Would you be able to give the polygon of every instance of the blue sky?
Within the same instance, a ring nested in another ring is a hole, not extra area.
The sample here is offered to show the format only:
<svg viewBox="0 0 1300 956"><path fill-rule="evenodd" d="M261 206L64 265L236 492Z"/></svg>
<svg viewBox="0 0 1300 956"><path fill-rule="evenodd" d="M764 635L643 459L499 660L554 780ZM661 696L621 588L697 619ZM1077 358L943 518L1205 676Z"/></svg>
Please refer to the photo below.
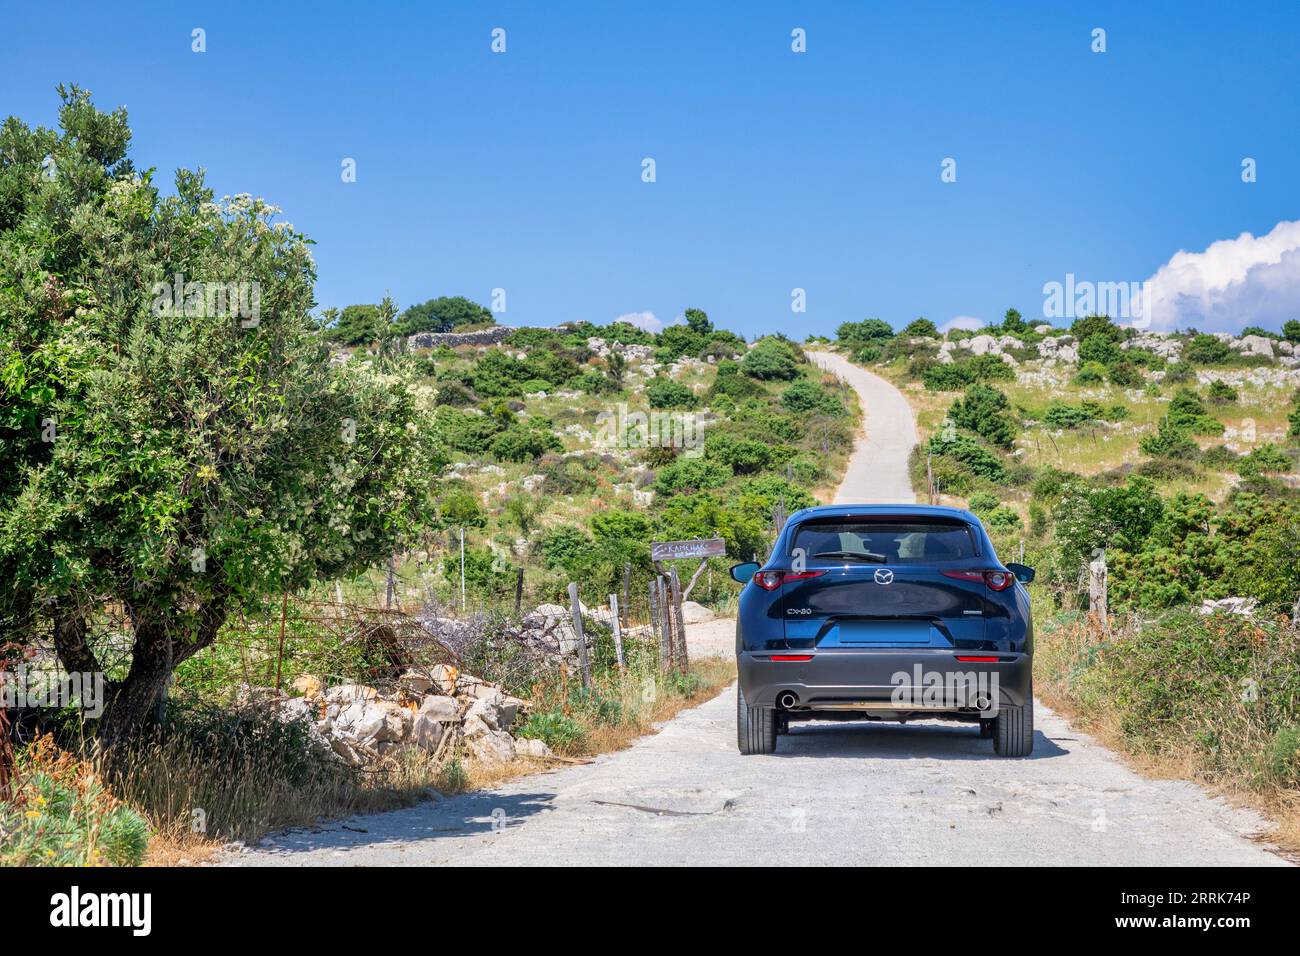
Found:
<svg viewBox="0 0 1300 956"><path fill-rule="evenodd" d="M402 306L444 293L484 300L503 287L509 324L546 324L650 312L666 323L688 306L704 307L719 324L749 334L830 332L841 321L877 316L899 325L921 314L941 324L959 315L996 320L1008 305L1041 317L1046 281L1144 281L1175 255L1300 218L1299 8L1294 4L1159 4L737 3L701 13L698 3L607 4L321 3L132 4L9 5L0 34L0 113L52 125L60 80L89 87L101 108L129 108L137 164L157 167L167 182L176 167L204 167L216 192L262 194L315 241L322 306L376 300L388 291ZM1280 236L1267 250L1254 241L1223 248L1228 263L1194 260L1179 289L1219 282L1222 296L1204 307L1204 326L1280 323L1300 284L1300 239ZM793 288L806 289L807 314L790 312ZM491 30L505 28L507 53L491 53ZM807 31L807 53L791 52L791 29ZM357 183L340 181L344 157L357 160ZM1257 160L1257 182L1241 182L1242 158ZM957 182L940 182L941 161L957 161ZM190 51L194 27L206 30L207 53ZM656 183L640 179L645 156L656 160ZM1106 30L1106 53L1090 50L1096 27Z"/></svg>

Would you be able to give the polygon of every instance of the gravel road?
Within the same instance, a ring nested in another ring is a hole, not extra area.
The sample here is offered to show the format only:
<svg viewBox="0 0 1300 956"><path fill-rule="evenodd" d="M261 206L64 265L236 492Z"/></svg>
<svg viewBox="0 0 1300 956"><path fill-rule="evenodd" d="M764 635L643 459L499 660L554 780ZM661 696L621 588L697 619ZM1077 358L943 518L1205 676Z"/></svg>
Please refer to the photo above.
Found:
<svg viewBox="0 0 1300 956"><path fill-rule="evenodd" d="M869 865L1288 865L1254 838L1266 825L1256 814L1231 807L1189 782L1146 780L1040 703L1035 712L1037 738L1031 759L1001 760L971 726L932 721L897 724L804 723L779 740L776 755L740 757L735 746L735 685L715 699L682 714L627 750L585 764L524 777L496 789L432 801L413 808L274 835L252 850L225 853L218 862L234 865L864 864ZM916 439L912 416L902 395L882 379L827 353L813 353L819 364L840 374L859 390L866 412L866 439L859 444L837 501L914 501L907 482L906 458ZM732 656L735 622L724 620L688 627L693 654Z"/></svg>
<svg viewBox="0 0 1300 956"><path fill-rule="evenodd" d="M425 803L412 809L342 821L317 830L280 833L253 851L226 855L222 862L238 865L411 865L686 864L1045 865L1284 865L1284 861L1247 837L1263 828L1258 817L1210 798L1192 783L1145 780L1046 708L1038 707L1036 753L1027 760L1003 760L968 726L924 721L905 725L807 724L780 738L775 756L741 757L735 747L735 687L683 714L627 750L589 764L523 777L497 789Z"/></svg>
<svg viewBox="0 0 1300 956"><path fill-rule="evenodd" d="M808 357L819 366L846 381L858 394L864 413L863 432L857 440L846 471L833 503L886 503L915 501L908 474L908 458L917 441L913 414L907 401L900 391L885 379L851 363L841 355L827 352L807 352Z"/></svg>

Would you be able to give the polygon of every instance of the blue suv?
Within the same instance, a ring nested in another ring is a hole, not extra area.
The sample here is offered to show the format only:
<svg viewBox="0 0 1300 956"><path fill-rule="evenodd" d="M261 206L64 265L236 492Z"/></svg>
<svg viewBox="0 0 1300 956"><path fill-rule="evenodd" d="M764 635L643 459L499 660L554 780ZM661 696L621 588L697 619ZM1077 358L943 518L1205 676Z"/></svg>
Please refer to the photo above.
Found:
<svg viewBox="0 0 1300 956"><path fill-rule="evenodd" d="M738 746L743 754L773 753L778 739L797 720L898 720L941 718L978 723L981 737L992 738L996 753L1010 757L1028 756L1033 749L1032 624L1027 584L1035 573L1027 566L1000 562L982 525L971 512L955 508L915 505L845 505L803 509L789 517L766 563L737 564L730 572L742 584L737 625L738 699Z"/></svg>

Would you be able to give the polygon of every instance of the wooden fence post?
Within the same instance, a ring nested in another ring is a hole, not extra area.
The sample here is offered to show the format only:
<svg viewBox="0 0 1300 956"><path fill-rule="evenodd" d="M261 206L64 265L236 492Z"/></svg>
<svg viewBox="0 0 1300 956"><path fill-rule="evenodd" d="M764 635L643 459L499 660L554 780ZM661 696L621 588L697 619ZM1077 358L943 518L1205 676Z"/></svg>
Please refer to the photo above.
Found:
<svg viewBox="0 0 1300 956"><path fill-rule="evenodd" d="M658 588L657 579L651 579L648 584L648 600L650 624L653 636L659 646L660 664L661 671L666 671L666 656L658 612L658 602L657 598Z"/></svg>
<svg viewBox="0 0 1300 956"><path fill-rule="evenodd" d="M574 629L578 643L579 660L583 690L590 690L590 664L586 644L577 584L570 581L568 588Z"/></svg>
<svg viewBox="0 0 1300 956"><path fill-rule="evenodd" d="M671 671L673 664L674 646L671 623L671 617L667 605L667 591L663 575L657 575L654 583L655 591L655 615L660 646L661 670L665 673Z"/></svg>
<svg viewBox="0 0 1300 956"><path fill-rule="evenodd" d="M1103 634L1109 637L1107 567L1105 549L1097 549L1093 559L1088 565L1089 609L1090 616L1094 616Z"/></svg>
<svg viewBox="0 0 1300 956"><path fill-rule="evenodd" d="M682 591L680 581L675 567L669 571L669 582L671 590L671 606L674 617L677 645L676 662L679 670L682 674L686 674L688 670L688 658L686 640L686 635L682 605Z"/></svg>
<svg viewBox="0 0 1300 956"><path fill-rule="evenodd" d="M623 573L622 594L621 610L623 615L622 619L622 623L625 628L629 625L627 615L629 612L631 600L631 575L632 573L631 562L625 562Z"/></svg>
<svg viewBox="0 0 1300 956"><path fill-rule="evenodd" d="M515 589L515 613L517 617L521 612L524 578L524 568L522 564L517 568L516 586Z"/></svg>
<svg viewBox="0 0 1300 956"><path fill-rule="evenodd" d="M609 596L610 613L617 664L620 675L624 673L624 657L620 616L620 608L617 594L612 592Z"/></svg>

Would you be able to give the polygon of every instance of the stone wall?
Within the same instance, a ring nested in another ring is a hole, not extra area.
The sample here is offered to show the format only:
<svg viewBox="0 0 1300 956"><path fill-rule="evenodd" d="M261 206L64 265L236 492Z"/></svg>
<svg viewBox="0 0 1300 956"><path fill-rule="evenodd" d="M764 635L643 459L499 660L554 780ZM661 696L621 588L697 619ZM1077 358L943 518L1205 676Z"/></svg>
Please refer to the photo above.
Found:
<svg viewBox="0 0 1300 956"><path fill-rule="evenodd" d="M487 346L496 344L504 340L515 329L507 326L495 326L491 328L467 332L455 332L439 333L425 332L412 335L407 338L407 346L411 349L426 349L444 346L450 347L465 346Z"/></svg>

